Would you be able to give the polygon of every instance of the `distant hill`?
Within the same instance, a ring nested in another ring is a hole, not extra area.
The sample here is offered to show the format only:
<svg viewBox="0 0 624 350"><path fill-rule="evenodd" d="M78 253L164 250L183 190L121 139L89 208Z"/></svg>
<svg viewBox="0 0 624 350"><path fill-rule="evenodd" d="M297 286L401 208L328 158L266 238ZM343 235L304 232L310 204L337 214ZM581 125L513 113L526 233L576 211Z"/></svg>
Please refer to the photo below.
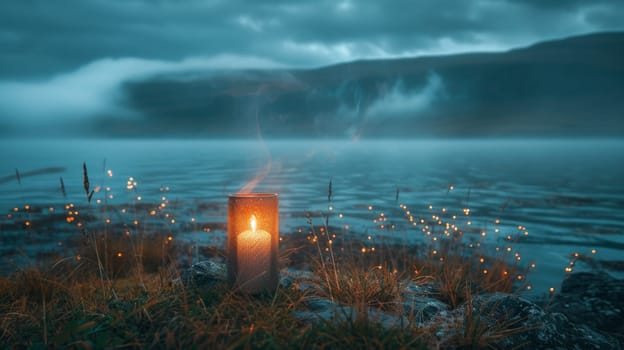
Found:
<svg viewBox="0 0 624 350"><path fill-rule="evenodd" d="M124 86L126 106L140 112L145 119L132 122L103 118L97 130L119 135L143 135L249 137L256 133L256 110L263 135L267 137L473 137L536 136L624 136L624 32L593 34L540 43L527 47L500 53L478 53L383 60L358 61L314 69L290 70L254 70L219 72L191 72L183 74L159 76L148 80L128 83Z"/></svg>

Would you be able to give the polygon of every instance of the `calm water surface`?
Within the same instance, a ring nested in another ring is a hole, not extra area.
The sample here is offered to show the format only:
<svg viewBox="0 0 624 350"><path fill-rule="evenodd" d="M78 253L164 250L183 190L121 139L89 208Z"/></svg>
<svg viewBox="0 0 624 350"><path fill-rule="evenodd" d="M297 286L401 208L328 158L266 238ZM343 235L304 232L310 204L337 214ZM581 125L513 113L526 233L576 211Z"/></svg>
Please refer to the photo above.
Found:
<svg viewBox="0 0 624 350"><path fill-rule="evenodd" d="M17 264L16 254L24 260L41 250L56 247L62 234L77 234L73 225L58 226L46 239L17 239L25 234L15 229L16 218L48 214L49 209L37 210L24 214L24 205L59 210L68 202L86 207L82 178L82 162L88 165L91 187L100 186L100 191L94 194L92 207L107 204L120 208L141 203L159 204L165 200L177 222L171 224L171 232L178 232L181 239L222 244L224 233L219 224L224 224L227 195L236 192L270 165L270 172L254 191L278 192L280 199L282 235L296 234L298 228L307 228L305 212L330 211L327 196L328 184L331 178L333 191L331 223L359 234L372 246L389 236L410 242L421 242L427 239L420 226L413 227L403 205L416 220L438 215L449 220L455 214L455 223L472 234L472 239L486 241L490 247L513 248L511 254L518 252L524 262L535 262L538 266L529 277L535 290L543 291L560 283L573 253L577 252L605 261L624 260L624 140L384 141L269 141L264 145L256 141L106 140L1 140L3 153L0 165L0 202L3 270ZM192 219L211 226L210 234L184 229ZM374 221L382 212L387 219L382 230ZM28 172L51 167L62 168L30 176ZM46 228L34 226L27 230L30 238ZM127 190L129 177L138 183L135 189ZM63 178L67 199L61 194L59 177ZM18 184L15 168L22 174ZM577 264L576 269L588 269L582 264ZM470 208L470 216L465 215L464 208Z"/></svg>

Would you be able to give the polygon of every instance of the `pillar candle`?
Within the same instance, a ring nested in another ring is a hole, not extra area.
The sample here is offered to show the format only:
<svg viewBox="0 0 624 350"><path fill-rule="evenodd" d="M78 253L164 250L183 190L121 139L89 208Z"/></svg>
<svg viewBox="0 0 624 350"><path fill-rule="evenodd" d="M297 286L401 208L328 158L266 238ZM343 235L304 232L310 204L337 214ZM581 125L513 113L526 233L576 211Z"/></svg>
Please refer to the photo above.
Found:
<svg viewBox="0 0 624 350"><path fill-rule="evenodd" d="M270 283L270 278L269 273L271 262L271 235L267 232L263 230L257 230L256 218L253 214L250 219L250 229L239 234L237 238L237 252L238 278L242 288L249 290L258 290Z"/></svg>

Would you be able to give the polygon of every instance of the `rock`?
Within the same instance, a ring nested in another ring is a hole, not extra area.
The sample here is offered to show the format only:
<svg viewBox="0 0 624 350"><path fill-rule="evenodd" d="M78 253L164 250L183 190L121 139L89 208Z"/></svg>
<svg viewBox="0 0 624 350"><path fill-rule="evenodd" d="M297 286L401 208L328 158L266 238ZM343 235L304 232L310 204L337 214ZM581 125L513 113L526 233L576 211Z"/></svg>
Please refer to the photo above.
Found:
<svg viewBox="0 0 624 350"><path fill-rule="evenodd" d="M385 329L389 329L401 327L406 327L409 323L408 319L400 315L396 315L370 307L366 307L361 310L354 307L341 305L328 299L320 297L316 297L306 302L307 310L297 310L294 314L297 318L305 322L312 323L317 323L325 321L336 321L340 322L361 320L363 319L380 324Z"/></svg>
<svg viewBox="0 0 624 350"><path fill-rule="evenodd" d="M313 284L315 279L314 275L310 271L289 268L283 269L280 273L280 286L284 288L296 288L302 291L306 291L314 289L314 285Z"/></svg>
<svg viewBox="0 0 624 350"><path fill-rule="evenodd" d="M416 283L410 280L405 287L405 293L408 294L420 296L433 297L437 294L438 287L431 283L426 283L424 284Z"/></svg>
<svg viewBox="0 0 624 350"><path fill-rule="evenodd" d="M450 312L448 317L439 316L438 320L441 324L437 335L445 347L452 347L473 346L477 344L481 346L491 346L495 348L536 349L619 349L619 343L615 338L600 333L584 325L577 325L573 323L564 315L560 313L547 313L536 304L518 296L497 293L499 294L474 296L470 304L465 304Z"/></svg>
<svg viewBox="0 0 624 350"><path fill-rule="evenodd" d="M192 285L204 287L205 286L212 287L217 284L225 281L227 277L227 272L225 264L223 263L208 260L206 261L202 261L192 265L191 267L181 272L179 281L185 285Z"/></svg>
<svg viewBox="0 0 624 350"><path fill-rule="evenodd" d="M405 296L402 303L404 317L412 320L420 327L426 327L430 321L440 314L450 309L449 306L441 301L433 298L418 296Z"/></svg>
<svg viewBox="0 0 624 350"><path fill-rule="evenodd" d="M449 310L449 305L437 299L433 298L435 289L432 285L428 284L422 285L411 282L405 287L405 291L402 295L402 301L403 315L414 322L420 327L425 327L436 316L441 313Z"/></svg>
<svg viewBox="0 0 624 350"><path fill-rule="evenodd" d="M404 328L410 325L410 319L402 315L397 315L373 308L366 308L366 317L370 320L379 324L386 330L400 328Z"/></svg>
<svg viewBox="0 0 624 350"><path fill-rule="evenodd" d="M316 323L326 321L336 321L340 322L364 318L379 323L387 329L403 321L406 325L407 320L373 308L368 307L360 312L354 307L342 305L327 298L314 294L310 294L304 304L307 309L303 310L296 310L294 313L295 317L305 322L312 323ZM282 279L281 277L280 286L288 288L296 288L301 291L306 292L313 292L317 287L315 286L317 278L311 271L292 269L281 270Z"/></svg>
<svg viewBox="0 0 624 350"><path fill-rule="evenodd" d="M294 313L295 317L305 322L312 323L317 323L323 321L337 320L342 321L348 320L353 314L352 308L340 305L328 299L320 297L316 297L305 302L306 310L296 310Z"/></svg>
<svg viewBox="0 0 624 350"><path fill-rule="evenodd" d="M565 314L569 320L575 323L589 326L597 330L621 335L624 334L624 280L616 279L606 273L594 273L582 272L571 274L563 281L560 292L556 294L550 306L550 310Z"/></svg>

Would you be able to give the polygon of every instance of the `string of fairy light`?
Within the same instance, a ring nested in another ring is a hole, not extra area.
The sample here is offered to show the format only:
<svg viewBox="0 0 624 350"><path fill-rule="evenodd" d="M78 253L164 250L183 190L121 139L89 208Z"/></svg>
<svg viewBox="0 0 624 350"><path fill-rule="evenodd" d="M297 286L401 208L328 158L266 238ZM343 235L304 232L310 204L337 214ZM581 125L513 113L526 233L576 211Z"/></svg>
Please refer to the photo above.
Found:
<svg viewBox="0 0 624 350"><path fill-rule="evenodd" d="M130 224L123 232L127 237L132 235L132 226L137 227L141 224L140 214L137 208L131 209L122 206L117 213L109 210L101 211L101 222L107 227L115 223L112 215L119 215L118 223L124 226L129 222L123 218L131 213ZM159 189L163 194L160 199L160 203L148 210L149 216L156 217L162 217L171 225L176 224L176 218L174 212L165 210L170 202L164 194L170 191L170 186L164 186ZM79 230L83 230L87 224L87 220L92 220L92 218L82 220L81 211L76 204L70 202L63 205L64 212L63 219L67 224L75 225ZM28 214L26 218L23 222L23 227L30 230L34 230L33 223L30 217L31 206L27 203L23 208L15 207L6 215L6 219L11 220L17 219L17 215L21 212ZM104 195L95 199L93 203L97 206L109 204L108 201L116 198L113 189L109 186L102 187L97 185L92 192L96 194L104 191ZM131 194L133 198L130 204L138 203L143 201L143 196L138 193L138 181L132 176L127 179L125 189L127 193ZM54 206L48 206L48 214L54 214L58 212ZM173 240L173 232L165 238L164 244L167 244ZM109 168L105 173L107 178L113 178L113 171ZM124 256L124 251L119 251L115 255L120 258ZM210 228L203 228L203 232L210 232ZM81 255L76 255L76 260L82 260ZM59 241L57 245L61 246L63 242ZM93 222L94 227L97 227L97 222ZM83 209L89 211L88 206ZM192 220L194 223L195 219L193 216Z"/></svg>
<svg viewBox="0 0 624 350"><path fill-rule="evenodd" d="M381 235L385 231L394 231L401 228L414 232L420 232L424 238L431 243L431 257L442 262L445 258L436 246L442 239L461 239L467 230L462 225L473 227L473 210L469 207L463 207L457 213L447 206L436 207L432 204L426 204L419 209L400 202L394 209L399 209L401 222L395 221L396 217L370 204L363 205L364 210L371 214L369 218L373 229L373 233L364 233L361 254L371 254L377 252L375 231ZM117 220L119 224L127 225L123 232L127 236L131 236L135 230L149 218L161 219L170 226L179 222L174 210L170 208L169 186L161 186L159 199L156 203L137 207L136 204L144 202L144 197L139 191L139 181L131 175L125 182L124 190L132 197L128 207L121 207L116 214L106 210L100 211L105 226L110 226ZM477 252L486 238L493 232L497 243L493 248L497 253L501 253L519 263L523 260L520 252L514 249L513 244L519 236L529 236L529 231L524 225L516 225L516 232L502 233L503 224L501 218L494 218L491 222L493 230L482 228L478 230L479 239L471 242L466 246ZM20 223L23 228L31 232L37 230L36 221L33 220L34 209L29 203L10 209L4 217L8 222ZM91 210L88 206L81 209L73 202L62 205L62 221L84 231L88 219L83 220L82 212ZM337 232L328 232L321 226L318 233L311 229L299 228L295 231L300 234L306 232L311 243L319 243L319 236L326 236L328 245L332 245L339 236ZM104 192L102 196L96 196L94 202L98 206L105 206L117 197L111 186L96 186L92 191L97 194ZM327 206L327 214L341 221L341 227L345 232L351 229L349 215L336 209L335 202ZM571 273L583 255L574 251L568 264L563 269L565 273ZM489 274L488 259L484 256L479 258L479 263L483 264L482 274ZM169 244L174 240L175 232L170 229L162 244ZM212 233L214 228L201 224L198 229L201 233ZM59 212L53 205L46 208L47 214L59 216ZM111 169L106 169L106 178L113 178L114 174ZM197 217L192 216L187 220L192 224L198 224ZM529 262L528 268L533 271L538 265L534 262ZM523 274L517 274L516 278L521 281L527 277ZM446 190L451 192L455 190L455 185L449 185ZM597 254L597 249L592 249L588 251L592 256ZM116 255L122 258L126 252L120 251ZM549 287L548 291L553 294L556 287ZM526 283L526 289L531 290L532 286ZM63 246L63 241L58 241L56 245ZM112 214L118 215L119 219L113 219ZM324 247L325 252L330 251L330 247ZM81 260L79 254L76 259Z"/></svg>
<svg viewBox="0 0 624 350"><path fill-rule="evenodd" d="M449 208L441 207L437 213L432 204L426 205L426 210L431 213L419 217L410 210L406 204L399 204L398 208L403 211L403 216L407 221L408 225L424 234L432 243L431 255L441 262L445 259L435 247L435 243L440 241L443 237L460 239L464 233L457 221L459 220L457 214L451 214ZM512 244L518 236L529 236L529 231L525 225L516 225L517 232L513 234L506 234L503 240L508 243L502 246L496 245L493 249L498 253L502 253L509 256L514 261L519 263L523 260L520 252L514 249ZM381 231L388 230L394 230L398 227L396 223L388 223L389 217L384 211L375 212L375 207L371 205L365 205L369 212L374 212L372 222L375 228ZM319 236L328 236L327 244L331 245L336 238L336 233L329 234L324 227L320 225L318 235L313 228L307 230L308 240L314 244L319 244ZM483 240L488 236L488 229L479 229L480 241L468 243L468 248L473 249L481 248ZM564 269L564 273L572 273L577 260L582 256L576 251L572 259ZM471 208L467 207L460 209L465 219L466 226L472 226L471 213ZM498 237L501 232L502 222L500 218L496 218L492 221L494 234ZM373 244L367 247L363 245L361 249L362 254L368 254L377 252L376 246ZM490 271L486 266L488 261L485 257L479 257L479 263L485 265L481 272L487 275ZM519 281L526 281L526 276L519 272L515 277ZM529 270L535 270L537 266L536 262L531 262L527 265ZM335 211L335 206L331 204L327 206L328 215ZM367 233L365 241L374 242L374 235ZM341 212L336 215L340 219L347 219L346 215ZM524 288L529 291L533 289L532 285L527 283ZM557 288L549 287L548 292L553 294ZM453 191L456 187L449 185L448 192ZM343 227L346 231L350 228L349 224L344 224ZM503 275L507 276L510 271L502 270ZM590 249L591 254L597 254L596 249ZM298 227L297 232L302 233L303 229ZM324 251L329 252L330 248L325 246ZM420 272L416 270L416 275Z"/></svg>

